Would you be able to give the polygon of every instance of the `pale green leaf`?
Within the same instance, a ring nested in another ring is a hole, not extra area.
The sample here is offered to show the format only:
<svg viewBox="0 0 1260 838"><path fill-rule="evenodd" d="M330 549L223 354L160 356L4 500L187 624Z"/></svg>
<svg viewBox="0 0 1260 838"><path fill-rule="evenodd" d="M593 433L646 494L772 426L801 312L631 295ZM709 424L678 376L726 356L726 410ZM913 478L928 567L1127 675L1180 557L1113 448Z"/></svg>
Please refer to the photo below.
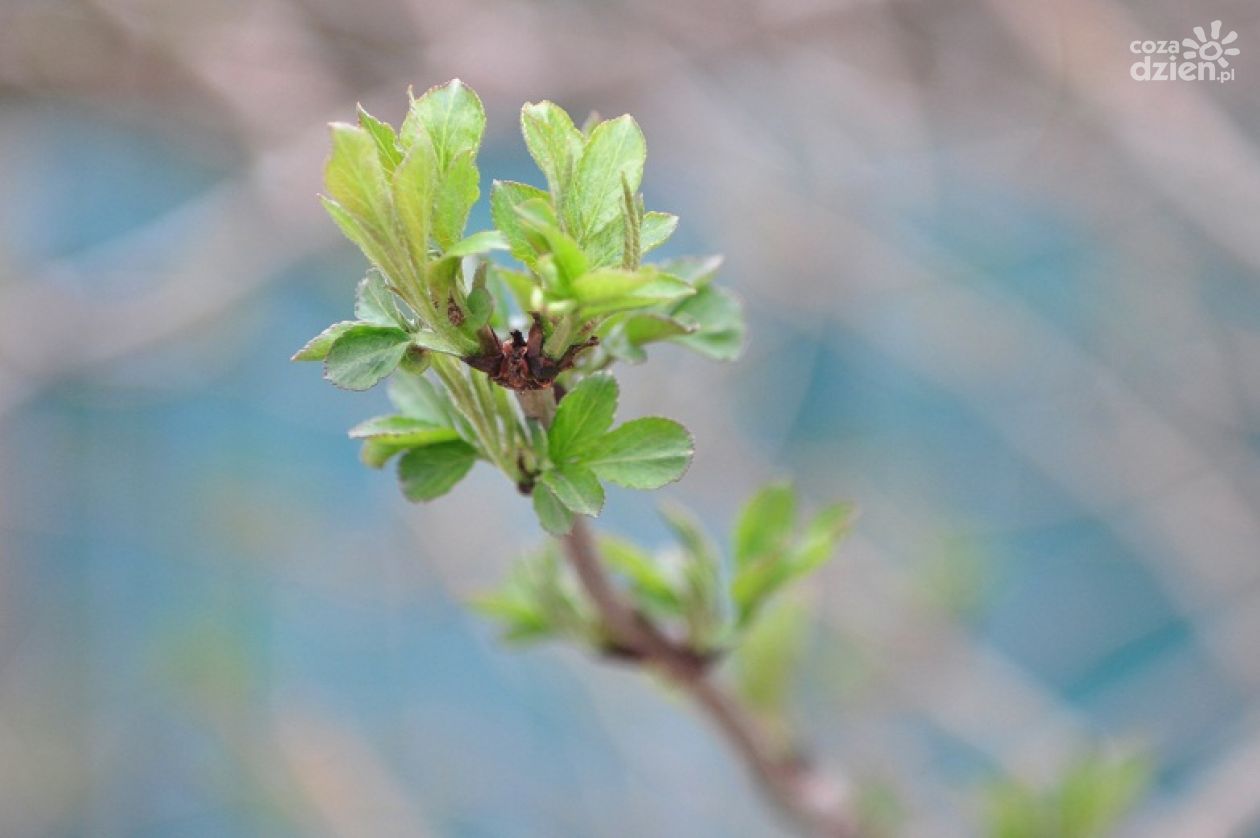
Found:
<svg viewBox="0 0 1260 838"><path fill-rule="evenodd" d="M434 153L425 136L413 144L394 173L392 191L401 233L405 236L407 247L418 274L422 274L425 265L428 261L428 244L434 223L433 214L436 187Z"/></svg>
<svg viewBox="0 0 1260 838"><path fill-rule="evenodd" d="M412 102L401 129L401 138L404 146L409 147L422 132L427 133L435 151L439 170L444 172L456 157L466 152L475 154L480 145L486 122L484 108L477 94L457 79L446 84L433 87Z"/></svg>
<svg viewBox="0 0 1260 838"><path fill-rule="evenodd" d="M396 368L406 352L410 342L408 333L398 328L366 325L358 325L349 329L334 341L325 358L325 378L337 386L348 390L365 390L372 387Z"/></svg>
<svg viewBox="0 0 1260 838"><path fill-rule="evenodd" d="M668 213L651 211L644 214L640 224L640 255L645 254L665 243L672 236L678 225L678 216Z"/></svg>
<svg viewBox="0 0 1260 838"><path fill-rule="evenodd" d="M610 568L625 578L630 584L636 600L654 610L667 615L677 615L682 607L672 581L652 556L630 541L606 535L599 538L600 553Z"/></svg>
<svg viewBox="0 0 1260 838"><path fill-rule="evenodd" d="M363 107L358 105L359 125L370 134L376 146L383 169L387 176L391 174L404 157L398 145L396 134L392 126L370 115Z"/></svg>
<svg viewBox="0 0 1260 838"><path fill-rule="evenodd" d="M686 429L674 421L656 417L649 417L630 421L609 432L596 442L582 460L600 478L629 488L642 489L655 489L679 479L689 466L693 453L693 443Z"/></svg>
<svg viewBox="0 0 1260 838"><path fill-rule="evenodd" d="M417 420L440 426L450 426L453 422L454 408L445 392L436 386L429 380L419 375L400 373L389 380L388 395L393 406L404 415Z"/></svg>
<svg viewBox="0 0 1260 838"><path fill-rule="evenodd" d="M560 465L580 458L602 438L612 425L618 398L618 384L610 374L598 374L587 377L565 395L558 405L555 417L548 431L549 449L552 460Z"/></svg>
<svg viewBox="0 0 1260 838"><path fill-rule="evenodd" d="M452 440L410 449L399 459L398 474L403 493L410 501L428 501L445 494L465 476L476 460L476 452L472 446L461 440Z"/></svg>
<svg viewBox="0 0 1260 838"><path fill-rule="evenodd" d="M332 123L330 127L332 136L332 152L325 168L325 185L329 196L348 212L369 228L388 229L391 203L385 175L375 141L366 130L346 123Z"/></svg>
<svg viewBox="0 0 1260 838"><path fill-rule="evenodd" d="M572 528L574 515L556 496L550 489L541 483L535 485L532 491L532 501L533 507L540 523L547 532L556 536L566 535Z"/></svg>
<svg viewBox="0 0 1260 838"><path fill-rule="evenodd" d="M572 283L572 291L584 315L590 317L612 313L617 311L648 307L675 300L694 293L692 287L674 277L661 273L650 267L645 267L635 271L612 268L606 268L590 271Z"/></svg>
<svg viewBox="0 0 1260 838"><path fill-rule="evenodd" d="M469 150L458 154L452 160L439 180L435 195L433 218L433 237L440 248L450 249L460 242L471 210L479 196L479 174L475 161L475 150Z"/></svg>
<svg viewBox="0 0 1260 838"><path fill-rule="evenodd" d="M462 239L444 251L443 256L447 258L463 257L473 255L478 255L497 250L507 250L510 246L506 238L499 231L480 231Z"/></svg>
<svg viewBox="0 0 1260 838"><path fill-rule="evenodd" d="M738 517L735 529L733 543L735 566L740 568L768 556L781 556L786 550L795 525L796 499L794 489L788 483L773 483L763 488L748 501Z"/></svg>
<svg viewBox="0 0 1260 838"><path fill-rule="evenodd" d="M745 331L741 306L738 299L728 291L714 286L707 286L700 289L696 294L681 301L672 309L672 316L693 326L691 333L673 338L674 342L678 343L716 360L736 360L742 349Z"/></svg>
<svg viewBox="0 0 1260 838"><path fill-rule="evenodd" d="M384 439L409 446L419 446L459 439L459 433L452 428L445 427L404 415L396 414L371 418L353 427L347 434L354 439Z"/></svg>
<svg viewBox="0 0 1260 838"><path fill-rule="evenodd" d="M344 334L351 328L361 324L356 321L340 321L329 326L309 341L291 357L291 361L322 361L337 338Z"/></svg>
<svg viewBox="0 0 1260 838"><path fill-rule="evenodd" d="M575 513L590 516L597 516L602 509L604 501L604 490L593 472L584 466L573 464L568 464L544 471L539 480L566 506Z"/></svg>
<svg viewBox="0 0 1260 838"><path fill-rule="evenodd" d="M592 130L576 168L572 184L566 195L567 200L562 210L569 233L583 243L621 212L623 177L630 190L637 190L641 181L646 155L646 144L641 130L632 117L624 115L601 123Z"/></svg>
<svg viewBox="0 0 1260 838"><path fill-rule="evenodd" d="M537 252L531 242L528 228L516 208L532 199L547 200L547 193L535 187L517 182L496 180L492 185L491 196L491 214L494 225L507 239L512 255L518 260L532 268L537 266Z"/></svg>
<svg viewBox="0 0 1260 838"><path fill-rule="evenodd" d="M521 117L522 134L532 157L546 177L553 199L558 203L566 192L585 144L585 139L564 110L550 101L544 101L537 103L528 103L522 108Z"/></svg>
<svg viewBox="0 0 1260 838"><path fill-rule="evenodd" d="M808 610L789 599L766 610L741 637L734 656L736 681L743 696L754 709L776 716L782 716L791 689L792 679L804 656L804 643L809 625Z"/></svg>
<svg viewBox="0 0 1260 838"><path fill-rule="evenodd" d="M372 271L360 283L356 291L355 316L362 322L383 326L395 326L406 330L409 324L400 310L396 296L388 287L387 282L381 274Z"/></svg>
<svg viewBox="0 0 1260 838"><path fill-rule="evenodd" d="M319 196L325 209L346 237L357 245L372 264L379 268L390 278L396 281L406 275L401 264L396 257L392 236L380 227L362 222L335 201L325 196Z"/></svg>

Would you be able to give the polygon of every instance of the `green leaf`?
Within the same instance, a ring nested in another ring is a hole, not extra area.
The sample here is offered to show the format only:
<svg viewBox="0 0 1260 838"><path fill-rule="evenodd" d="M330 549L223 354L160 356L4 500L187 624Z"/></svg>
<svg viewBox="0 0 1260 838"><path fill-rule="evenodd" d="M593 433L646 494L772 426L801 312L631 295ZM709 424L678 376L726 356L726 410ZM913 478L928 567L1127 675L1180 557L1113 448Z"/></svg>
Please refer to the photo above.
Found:
<svg viewBox="0 0 1260 838"><path fill-rule="evenodd" d="M714 255L705 257L685 257L666 261L657 266L663 271L680 278L697 288L701 289L710 285L723 261L723 257Z"/></svg>
<svg viewBox="0 0 1260 838"><path fill-rule="evenodd" d="M531 242L528 227L516 209L528 201L535 199L547 200L547 193L535 187L517 182L495 180L492 186L491 195L491 215L494 225L508 240L511 252L514 257L531 268L537 268L537 252Z"/></svg>
<svg viewBox="0 0 1260 838"><path fill-rule="evenodd" d="M466 348L440 333L427 329L421 329L411 334L411 338L415 345L434 351L461 357L467 354Z"/></svg>
<svg viewBox="0 0 1260 838"><path fill-rule="evenodd" d="M454 408L445 392L437 387L430 380L418 375L401 373L390 379L388 386L388 396L390 401L399 412L410 418L438 426L449 426L453 424Z"/></svg>
<svg viewBox="0 0 1260 838"><path fill-rule="evenodd" d="M734 656L736 682L742 695L754 709L776 716L782 716L791 689L792 679L804 656L804 644L809 624L809 612L798 603L786 600L767 610L741 637Z"/></svg>
<svg viewBox="0 0 1260 838"><path fill-rule="evenodd" d="M390 326L407 329L409 325L398 305L397 299L388 286L383 276L376 272L370 272L360 283L356 291L355 314L359 321L375 325Z"/></svg>
<svg viewBox="0 0 1260 838"><path fill-rule="evenodd" d="M337 386L349 390L367 390L392 372L398 366L407 350L410 340L408 333L398 328L366 325L356 325L338 337L329 348L325 361L325 378Z"/></svg>
<svg viewBox="0 0 1260 838"><path fill-rule="evenodd" d="M618 398L618 386L614 378L607 374L595 374L584 379L560 401L553 421L548 431L549 451L554 463L563 464L580 459L603 437L612 425Z"/></svg>
<svg viewBox="0 0 1260 838"><path fill-rule="evenodd" d="M572 185L562 210L569 233L581 243L585 243L591 236L619 214L621 207L623 178L631 191L637 190L641 181L646 155L646 144L641 130L632 117L624 115L601 123L592 130L576 168Z"/></svg>
<svg viewBox="0 0 1260 838"><path fill-rule="evenodd" d="M508 269L495 265L490 268L492 279L497 278L504 286L521 314L540 308L541 300L534 301L535 292L542 293L539 285L532 277L525 273ZM498 299L503 300L507 295L501 294Z"/></svg>
<svg viewBox="0 0 1260 838"><path fill-rule="evenodd" d="M431 500L445 494L465 476L476 460L475 448L462 440L452 440L410 449L399 460L398 473L403 493L410 500L415 502Z"/></svg>
<svg viewBox="0 0 1260 838"><path fill-rule="evenodd" d="M547 532L556 536L566 535L572 528L574 518L572 513L556 496L548 487L540 483L535 485L532 491L532 499L533 507L540 523Z"/></svg>
<svg viewBox="0 0 1260 838"><path fill-rule="evenodd" d="M351 328L361 324L356 321L340 321L329 326L309 341L291 357L291 361L322 361L337 338L344 334Z"/></svg>
<svg viewBox="0 0 1260 838"><path fill-rule="evenodd" d="M794 529L796 512L796 501L794 489L788 483L774 483L763 488L746 504L737 520L733 542L735 567L739 569L768 556L778 556L785 552Z"/></svg>
<svg viewBox="0 0 1260 838"><path fill-rule="evenodd" d="M350 437L365 439L359 455L364 464L374 468L381 468L396 454L414 448L459 439L459 433L452 428L439 426L404 416L385 416L369 420L350 430Z"/></svg>
<svg viewBox="0 0 1260 838"><path fill-rule="evenodd" d="M461 258L466 256L483 254L492 251L509 249L507 238L497 231L480 231L462 239L443 252L443 256L447 258L457 257Z"/></svg>
<svg viewBox="0 0 1260 838"><path fill-rule="evenodd" d="M587 271L588 265L586 257L576 241L559 229L551 206L545 199L537 198L520 203L516 209L527 231L535 233L543 239L538 242L531 238L531 245L540 253L550 253L553 257L560 281L556 291L565 297L569 296L572 282Z"/></svg>
<svg viewBox="0 0 1260 838"><path fill-rule="evenodd" d="M649 417L629 421L604 436L583 457L583 463L592 469L599 478L630 488L641 489L655 489L679 479L689 466L693 452L693 443L686 429L676 422L663 418Z"/></svg>
<svg viewBox="0 0 1260 838"><path fill-rule="evenodd" d="M569 115L560 107L549 101L543 101L538 103L526 103L521 112L522 133L531 155L546 177L553 200L558 203L566 192L585 144L585 139L574 125Z"/></svg>
<svg viewBox="0 0 1260 838"><path fill-rule="evenodd" d="M593 472L584 466L571 464L543 471L540 480L566 507L575 513L594 517L599 515L604 503L604 490Z"/></svg>
<svg viewBox="0 0 1260 838"><path fill-rule="evenodd" d="M455 156L439 180L435 196L433 224L433 236L439 247L446 249L454 247L461 240L471 210L479 196L479 174L475 161L475 150L467 150Z"/></svg>
<svg viewBox="0 0 1260 838"><path fill-rule="evenodd" d="M648 307L675 300L695 292L690 286L674 277L660 273L649 266L634 271L612 268L598 269L585 274L572 283L573 296L579 301L581 310L585 316L591 317L613 313L617 311Z"/></svg>
<svg viewBox="0 0 1260 838"><path fill-rule="evenodd" d="M390 218L390 199L385 175L375 141L366 130L346 123L332 123L330 127L332 136L332 152L325 168L325 185L330 197L367 227L385 230Z"/></svg>
<svg viewBox="0 0 1260 838"><path fill-rule="evenodd" d="M402 144L408 148L422 132L427 134L435 151L439 170L444 172L457 156L470 151L475 154L480 145L486 122L484 108L477 94L457 79L429 89L418 99L413 100L401 129Z"/></svg>
<svg viewBox="0 0 1260 838"><path fill-rule="evenodd" d="M487 289L482 286L471 291L466 300L467 316L463 326L464 330L469 333L476 332L490 320L493 313L494 303L493 297Z"/></svg>
<svg viewBox="0 0 1260 838"><path fill-rule="evenodd" d="M421 276L428 259L428 244L434 222L433 211L436 190L434 153L425 136L409 148L405 157L394 173L392 187L393 198L400 227L413 263Z"/></svg>
<svg viewBox="0 0 1260 838"><path fill-rule="evenodd" d="M652 556L631 542L605 534L599 538L600 552L610 568L628 580L637 601L655 611L668 615L676 615L681 609L680 600L671 580Z"/></svg>
<svg viewBox="0 0 1260 838"><path fill-rule="evenodd" d="M640 238L641 256L665 243L675 232L678 222L678 216L668 213L651 211L644 214L640 224Z"/></svg>
<svg viewBox="0 0 1260 838"><path fill-rule="evenodd" d="M831 558L837 545L850 528L854 517L855 509L851 504L839 503L829 506L818 512L808 525L799 545L792 551L791 560L793 567L793 575L798 576L809 573Z"/></svg>
<svg viewBox="0 0 1260 838"><path fill-rule="evenodd" d="M403 415L396 414L377 417L364 421L352 428L347 434L353 439L386 439L409 447L426 445L459 439L459 433L453 429Z"/></svg>
<svg viewBox="0 0 1260 838"><path fill-rule="evenodd" d="M375 224L370 224L360 220L335 201L322 195L320 199L325 209L346 237L358 246L371 263L383 271L387 276L396 281L406 275L395 257L395 249L391 235Z"/></svg>
<svg viewBox="0 0 1260 838"><path fill-rule="evenodd" d="M686 560L682 566L683 586L683 615L687 620L689 641L694 648L708 648L716 644L723 627L722 596L720 581L720 562L717 549L692 514L682 507L666 505L661 510L663 517L682 547Z"/></svg>
<svg viewBox="0 0 1260 838"><path fill-rule="evenodd" d="M398 145L396 134L392 126L373 117L360 104L358 107L359 125L370 134L376 145L383 169L387 175L391 174L404 157Z"/></svg>
<svg viewBox="0 0 1260 838"><path fill-rule="evenodd" d="M549 548L515 563L503 585L496 592L476 598L471 604L477 610L504 624L506 640L533 641L552 635L565 635L584 641L592 638L597 630L587 608L577 594L573 580L553 548Z"/></svg>
<svg viewBox="0 0 1260 838"><path fill-rule="evenodd" d="M674 307L672 314L677 319L690 324L694 327L689 334L673 338L674 342L678 343L716 360L730 361L738 357L742 349L745 331L741 306L738 299L728 291L712 286L708 286L700 289L695 295L683 300Z"/></svg>

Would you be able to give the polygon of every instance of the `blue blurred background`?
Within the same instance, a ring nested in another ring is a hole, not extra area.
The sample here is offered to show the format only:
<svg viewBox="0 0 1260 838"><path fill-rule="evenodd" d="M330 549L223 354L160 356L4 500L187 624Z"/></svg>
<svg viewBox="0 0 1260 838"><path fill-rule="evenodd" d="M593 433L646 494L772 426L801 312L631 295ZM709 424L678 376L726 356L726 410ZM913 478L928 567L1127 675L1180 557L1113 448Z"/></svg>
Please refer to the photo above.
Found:
<svg viewBox="0 0 1260 838"><path fill-rule="evenodd" d="M699 443L693 470L671 491L721 534L741 501L766 479L792 473L812 503L847 497L863 509L856 531L816 584L820 618L792 717L823 761L896 798L907 835L975 835L978 787L1003 774L1042 783L1092 742L1135 743L1153 755L1155 785L1121 830L1135 836L1260 835L1260 92L1260 8L1252 4L875 0L340 2L333 0L3 0L0 4L0 595L0 836L406 835L473 836L774 835L779 829L721 743L688 709L636 675L558 648L511 653L460 602L495 583L537 536L528 508L501 477L481 467L449 497L421 508L404 503L389 475L362 469L345 428L382 410L383 394L345 395L287 357L316 331L347 314L363 263L317 206L328 120L352 118L355 102L396 123L406 94L459 75L484 97L489 115L481 189L494 177L539 181L517 132L520 103L550 97L574 114L634 112L648 136L647 204L683 217L666 254L725 253L724 280L746 300L751 340L740 364L719 366L668 347L623 375L623 416L663 411L688 423ZM1140 83L1128 77L1132 39L1180 38L1216 17L1240 33L1236 82ZM649 496L617 493L602 521L652 544L665 540Z"/></svg>

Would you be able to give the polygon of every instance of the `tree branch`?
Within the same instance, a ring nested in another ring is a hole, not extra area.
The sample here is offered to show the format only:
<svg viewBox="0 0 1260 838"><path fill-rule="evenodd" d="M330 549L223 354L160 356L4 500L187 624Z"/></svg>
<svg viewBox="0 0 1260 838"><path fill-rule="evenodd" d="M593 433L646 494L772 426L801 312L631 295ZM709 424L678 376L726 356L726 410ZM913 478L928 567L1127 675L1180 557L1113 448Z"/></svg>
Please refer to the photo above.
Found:
<svg viewBox="0 0 1260 838"><path fill-rule="evenodd" d="M559 539L567 559L615 643L641 665L659 671L670 683L688 695L709 717L741 757L767 796L809 834L834 838L856 838L859 829L848 805L846 790L839 779L819 772L773 737L765 726L712 678L708 660L691 649L674 642L663 631L622 596L610 579L585 519L578 517L569 533ZM552 389L517 394L525 415L548 426L554 413L555 401Z"/></svg>

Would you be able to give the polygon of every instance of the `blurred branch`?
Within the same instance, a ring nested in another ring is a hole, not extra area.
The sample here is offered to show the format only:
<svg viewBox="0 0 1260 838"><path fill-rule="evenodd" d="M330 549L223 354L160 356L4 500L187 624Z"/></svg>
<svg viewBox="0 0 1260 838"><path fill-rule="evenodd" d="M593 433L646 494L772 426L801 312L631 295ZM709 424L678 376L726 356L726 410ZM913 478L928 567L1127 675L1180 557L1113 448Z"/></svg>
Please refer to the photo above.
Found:
<svg viewBox="0 0 1260 838"><path fill-rule="evenodd" d="M835 779L817 772L799 757L778 747L767 730L710 677L708 666L668 640L658 628L625 602L613 587L584 520L579 518L561 543L584 588L618 645L628 650L645 666L657 670L701 707L736 750L772 800L813 834L842 838L857 836L857 824L848 809L846 795Z"/></svg>

